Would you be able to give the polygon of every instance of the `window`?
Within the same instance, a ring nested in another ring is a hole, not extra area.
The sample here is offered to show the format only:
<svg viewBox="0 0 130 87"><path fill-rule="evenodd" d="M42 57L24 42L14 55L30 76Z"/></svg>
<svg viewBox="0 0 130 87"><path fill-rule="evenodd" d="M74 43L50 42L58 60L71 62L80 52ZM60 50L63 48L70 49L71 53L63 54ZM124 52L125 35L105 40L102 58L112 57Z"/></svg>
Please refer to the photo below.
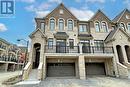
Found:
<svg viewBox="0 0 130 87"><path fill-rule="evenodd" d="M102 51L104 46L103 40L95 40L94 42L95 50L100 51Z"/></svg>
<svg viewBox="0 0 130 87"><path fill-rule="evenodd" d="M52 48L53 46L53 38L49 38L48 41L48 48Z"/></svg>
<svg viewBox="0 0 130 87"><path fill-rule="evenodd" d="M107 26L106 22L102 22L102 31L100 32L107 32Z"/></svg>
<svg viewBox="0 0 130 87"><path fill-rule="evenodd" d="M68 30L73 30L73 21L72 20L68 20Z"/></svg>
<svg viewBox="0 0 130 87"><path fill-rule="evenodd" d="M129 22L127 26L128 30L129 32L130 30L130 24Z"/></svg>
<svg viewBox="0 0 130 87"><path fill-rule="evenodd" d="M73 39L69 39L69 43L70 49L74 49L74 40Z"/></svg>
<svg viewBox="0 0 130 87"><path fill-rule="evenodd" d="M120 26L121 29L125 30L125 26L124 23L121 23Z"/></svg>
<svg viewBox="0 0 130 87"><path fill-rule="evenodd" d="M41 23L41 28L44 32L45 30L45 23Z"/></svg>
<svg viewBox="0 0 130 87"><path fill-rule="evenodd" d="M64 23L63 19L59 19L59 30L64 30Z"/></svg>
<svg viewBox="0 0 130 87"><path fill-rule="evenodd" d="M79 28L79 32L87 32L87 26L84 24L81 25L80 23Z"/></svg>
<svg viewBox="0 0 130 87"><path fill-rule="evenodd" d="M55 20L54 19L50 19L50 29L52 32L55 28Z"/></svg>
<svg viewBox="0 0 130 87"><path fill-rule="evenodd" d="M100 27L99 22L95 22L95 26L96 32L100 32Z"/></svg>

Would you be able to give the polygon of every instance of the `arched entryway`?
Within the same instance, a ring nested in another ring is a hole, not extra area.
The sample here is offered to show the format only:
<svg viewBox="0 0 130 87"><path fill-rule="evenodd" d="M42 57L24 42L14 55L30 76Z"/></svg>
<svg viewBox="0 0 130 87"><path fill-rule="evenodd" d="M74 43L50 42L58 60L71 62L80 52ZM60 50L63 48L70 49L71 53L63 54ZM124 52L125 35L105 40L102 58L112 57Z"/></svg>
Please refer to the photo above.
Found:
<svg viewBox="0 0 130 87"><path fill-rule="evenodd" d="M33 69L39 68L37 67L39 66L40 54L41 44L39 43L35 43L34 46L34 58L35 58L33 62Z"/></svg>
<svg viewBox="0 0 130 87"><path fill-rule="evenodd" d="M130 64L130 47L127 45L125 45L125 49L128 61Z"/></svg>
<svg viewBox="0 0 130 87"><path fill-rule="evenodd" d="M124 59L121 47L122 46L118 45L116 46L118 57L119 61L122 65L124 63Z"/></svg>

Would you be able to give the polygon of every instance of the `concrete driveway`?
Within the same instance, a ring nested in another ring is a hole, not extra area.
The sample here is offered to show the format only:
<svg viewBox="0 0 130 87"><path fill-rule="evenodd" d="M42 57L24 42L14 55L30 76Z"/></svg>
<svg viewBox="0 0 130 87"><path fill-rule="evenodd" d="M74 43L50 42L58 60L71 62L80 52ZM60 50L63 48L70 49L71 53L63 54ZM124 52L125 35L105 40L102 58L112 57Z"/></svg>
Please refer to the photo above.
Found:
<svg viewBox="0 0 130 87"><path fill-rule="evenodd" d="M62 79L48 78L45 80L40 82L40 84L30 85L16 85L12 87L130 87L130 79L122 79L110 77L102 76L92 76L94 77L89 77L85 80L73 79Z"/></svg>

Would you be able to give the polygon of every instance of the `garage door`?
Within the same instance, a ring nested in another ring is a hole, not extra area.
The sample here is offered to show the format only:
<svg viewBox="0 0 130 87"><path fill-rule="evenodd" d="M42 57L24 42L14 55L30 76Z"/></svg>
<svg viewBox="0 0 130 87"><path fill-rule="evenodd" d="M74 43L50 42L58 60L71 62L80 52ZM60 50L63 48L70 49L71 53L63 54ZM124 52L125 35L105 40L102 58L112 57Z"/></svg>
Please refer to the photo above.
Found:
<svg viewBox="0 0 130 87"><path fill-rule="evenodd" d="M73 63L48 63L47 66L47 76L50 77L60 77L71 76L75 76L75 64Z"/></svg>
<svg viewBox="0 0 130 87"><path fill-rule="evenodd" d="M86 75L105 75L105 67L104 63L86 63L85 65L86 71Z"/></svg>

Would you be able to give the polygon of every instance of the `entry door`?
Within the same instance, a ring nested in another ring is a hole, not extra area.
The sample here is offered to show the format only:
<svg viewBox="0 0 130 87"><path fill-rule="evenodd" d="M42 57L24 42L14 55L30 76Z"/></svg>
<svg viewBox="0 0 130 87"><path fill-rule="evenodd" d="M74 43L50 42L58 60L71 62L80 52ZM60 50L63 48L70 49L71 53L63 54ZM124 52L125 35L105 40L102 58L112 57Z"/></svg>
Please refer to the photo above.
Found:
<svg viewBox="0 0 130 87"><path fill-rule="evenodd" d="M81 45L82 43L83 45L82 47L83 53L90 53L91 52L90 49L90 41L86 40L87 41L81 41Z"/></svg>
<svg viewBox="0 0 130 87"><path fill-rule="evenodd" d="M40 49L36 49L35 60L33 63L33 69L38 68L39 64L40 56Z"/></svg>
<svg viewBox="0 0 130 87"><path fill-rule="evenodd" d="M66 51L66 41L64 40L57 40L56 45L56 52L59 53L65 53Z"/></svg>
<svg viewBox="0 0 130 87"><path fill-rule="evenodd" d="M48 63L47 66L47 76L50 77L60 77L71 76L75 76L75 63Z"/></svg>

